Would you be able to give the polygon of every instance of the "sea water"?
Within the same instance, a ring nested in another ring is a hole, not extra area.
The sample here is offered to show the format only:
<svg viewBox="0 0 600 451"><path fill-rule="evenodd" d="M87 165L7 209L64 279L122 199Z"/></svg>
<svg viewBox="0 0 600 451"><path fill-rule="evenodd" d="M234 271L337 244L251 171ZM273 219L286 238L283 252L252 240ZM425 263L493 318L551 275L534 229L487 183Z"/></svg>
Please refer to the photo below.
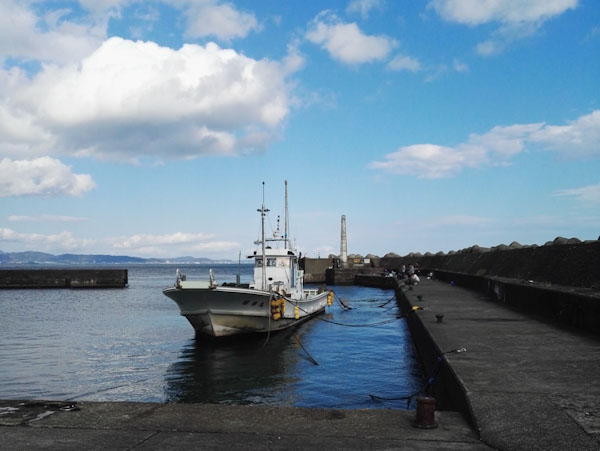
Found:
<svg viewBox="0 0 600 451"><path fill-rule="evenodd" d="M197 339L193 328L180 313L175 303L162 294L162 289L174 283L176 267L171 265L141 265L129 267L129 287L124 289L60 289L0 290L0 399L23 399L244 404L337 408L407 408L407 400L386 400L370 397L401 398L417 392L423 383L421 371L405 321L399 314L392 290L347 286L332 287L338 297L353 308L346 311L337 301L323 314L291 330L269 336L261 336L224 343ZM207 279L209 266L213 269L217 282L234 282L239 271L242 283L251 281L252 273L251 265L192 265L179 267L189 279Z"/></svg>

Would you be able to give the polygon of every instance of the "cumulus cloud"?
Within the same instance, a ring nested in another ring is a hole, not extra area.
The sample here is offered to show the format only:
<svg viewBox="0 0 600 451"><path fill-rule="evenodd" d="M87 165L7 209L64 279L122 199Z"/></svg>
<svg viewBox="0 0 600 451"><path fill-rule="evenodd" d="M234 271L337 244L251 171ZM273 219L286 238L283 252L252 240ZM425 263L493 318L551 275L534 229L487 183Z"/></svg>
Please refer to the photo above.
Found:
<svg viewBox="0 0 600 451"><path fill-rule="evenodd" d="M364 34L355 23L343 23L336 15L329 11L323 11L313 19L305 36L308 41L320 46L328 52L332 58L346 64L359 64L384 60L390 52L397 44L394 39L384 36L373 36Z"/></svg>
<svg viewBox="0 0 600 451"><path fill-rule="evenodd" d="M186 233L178 232L176 233L163 235L143 234L137 234L132 236L114 239L112 245L113 248L127 249L145 247L149 245L180 244L187 244L194 243L205 240L212 237L213 235L201 233Z"/></svg>
<svg viewBox="0 0 600 451"><path fill-rule="evenodd" d="M60 253L66 251L80 253L105 253L107 249L111 249L114 254L139 255L161 257L178 255L219 254L225 251L230 251L239 248L239 244L231 241L212 240L213 234L175 232L175 233L159 235L153 234L136 234L128 236L88 239L76 237L69 231L64 231L56 234L26 233L20 232L7 228L0 228L0 242L15 243L20 243L50 252Z"/></svg>
<svg viewBox="0 0 600 451"><path fill-rule="evenodd" d="M514 0L494 0L490 1L472 0L431 0L427 6L433 8L443 19L467 25L478 25L490 22L515 23L544 21L577 6L578 0L530 0L526 1Z"/></svg>
<svg viewBox="0 0 600 451"><path fill-rule="evenodd" d="M590 185L578 188L558 190L553 194L556 196L570 197L580 201L595 203L600 203L600 183L595 185Z"/></svg>
<svg viewBox="0 0 600 451"><path fill-rule="evenodd" d="M214 36L222 40L228 41L234 38L239 38L244 37L252 31L259 31L261 27L253 13L239 11L231 3L219 3L215 1L205 1L198 2L186 2L185 12L188 21L186 34L191 37L197 37Z"/></svg>
<svg viewBox="0 0 600 451"><path fill-rule="evenodd" d="M374 161L369 164L369 168L381 170L393 174L413 175L422 178L437 178L453 176L465 168L474 168L490 165L502 165L509 164L512 157L524 151L527 146L553 152L565 158L600 158L600 110L596 110L589 114L582 116L566 125L548 125L543 123L521 124L494 127L484 134L470 134L466 141L455 146L443 146L432 144L418 144L400 147L397 151L386 155L384 161Z"/></svg>
<svg viewBox="0 0 600 451"><path fill-rule="evenodd" d="M436 178L447 177L455 174L460 171L463 167L474 167L479 165L486 156L483 154L472 154L466 149L462 149L440 146L432 144L418 144L402 147L395 152L385 155L385 161L374 161L369 164L369 168L382 170L394 174L399 174L414 175L424 178Z"/></svg>
<svg viewBox="0 0 600 451"><path fill-rule="evenodd" d="M379 10L383 10L383 4L382 0L351 0L348 4L346 8L346 13L351 14L356 13L360 14L363 19L366 19L371 11L375 9Z"/></svg>
<svg viewBox="0 0 600 451"><path fill-rule="evenodd" d="M431 0L427 7L434 10L444 20L471 26L475 26L490 23L498 23L499 27L493 32L491 38L478 44L476 48L478 53L485 57L499 52L510 42L530 35L536 32L544 22L569 10L577 7L578 0L530 0L526 1L512 0L495 0L491 1L469 0Z"/></svg>
<svg viewBox="0 0 600 451"><path fill-rule="evenodd" d="M94 243L95 240L81 239L75 238L72 233L67 231L55 234L22 233L6 228L0 228L0 242L24 243L30 245L34 245L46 249L54 249L69 250L82 249Z"/></svg>
<svg viewBox="0 0 600 451"><path fill-rule="evenodd" d="M76 174L71 172L71 168L58 160L48 157L42 157L31 160L13 160L6 158L0 160L0 197L31 195L44 196L58 196L62 195L79 196L92 189L96 186L90 175L86 174Z"/></svg>
<svg viewBox="0 0 600 451"><path fill-rule="evenodd" d="M416 72L421 69L421 65L418 59L407 56L401 55L397 55L389 62L387 67L392 70L397 71L405 71Z"/></svg>
<svg viewBox="0 0 600 451"><path fill-rule="evenodd" d="M143 156L190 158L206 154L233 155L264 148L278 133L277 128L287 115L289 108L289 88L286 77L301 65L296 54L281 63L265 60L256 60L212 43L205 46L188 44L176 51L151 42L131 41L114 37L105 42L79 64L62 67L49 64L31 80L16 73L0 75L12 83L14 95L0 97L0 115L11 127L0 125L0 154L37 156L51 151L62 154L128 159Z"/></svg>
<svg viewBox="0 0 600 451"><path fill-rule="evenodd" d="M211 240L215 235L202 233L191 233L175 232L177 233L159 235L153 234L136 234L131 236L125 237L110 238L106 240L108 245L114 250L120 252L134 253L138 255L153 255L157 256L176 255L195 253L216 253L239 248L239 243L228 241Z"/></svg>
<svg viewBox="0 0 600 451"><path fill-rule="evenodd" d="M106 21L94 22L76 22L65 19L70 11L66 9L53 10L40 17L29 8L27 2L17 2L13 0L5 0L0 3L0 60L5 60L9 57L19 60L29 60L67 64L81 59L100 45L106 35Z"/></svg>
<svg viewBox="0 0 600 451"><path fill-rule="evenodd" d="M569 121L567 125L547 125L535 131L529 138L533 142L538 143L544 147L559 152L564 156L568 158L596 158L600 157L600 110L596 110L587 115L584 115L573 121Z"/></svg>

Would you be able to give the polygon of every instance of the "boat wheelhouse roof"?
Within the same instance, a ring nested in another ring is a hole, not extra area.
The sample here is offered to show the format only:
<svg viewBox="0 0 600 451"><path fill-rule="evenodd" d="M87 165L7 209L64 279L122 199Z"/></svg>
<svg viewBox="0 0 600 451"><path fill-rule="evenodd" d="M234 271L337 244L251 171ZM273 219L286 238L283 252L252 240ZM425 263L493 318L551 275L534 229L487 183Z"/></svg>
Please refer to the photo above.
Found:
<svg viewBox="0 0 600 451"><path fill-rule="evenodd" d="M274 249L266 246L265 251L265 257L289 256L295 256L295 253L291 250L286 248L278 249ZM262 258L262 255L258 254L255 251L254 255L248 256L248 258Z"/></svg>

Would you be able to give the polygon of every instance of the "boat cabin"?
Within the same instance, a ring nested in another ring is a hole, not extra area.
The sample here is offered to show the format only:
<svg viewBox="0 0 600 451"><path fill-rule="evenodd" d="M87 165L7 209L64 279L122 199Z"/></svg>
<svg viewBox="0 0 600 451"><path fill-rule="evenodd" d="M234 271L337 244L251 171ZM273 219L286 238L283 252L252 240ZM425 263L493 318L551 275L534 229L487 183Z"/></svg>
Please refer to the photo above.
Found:
<svg viewBox="0 0 600 451"><path fill-rule="evenodd" d="M295 291L302 291L302 271L298 267L298 258L290 249L273 249L268 246L265 250L265 255L264 260L262 255L254 255L254 282L251 286L251 288L290 294ZM266 281L266 286L263 287L262 280ZM265 278L263 279L263 270L265 274Z"/></svg>

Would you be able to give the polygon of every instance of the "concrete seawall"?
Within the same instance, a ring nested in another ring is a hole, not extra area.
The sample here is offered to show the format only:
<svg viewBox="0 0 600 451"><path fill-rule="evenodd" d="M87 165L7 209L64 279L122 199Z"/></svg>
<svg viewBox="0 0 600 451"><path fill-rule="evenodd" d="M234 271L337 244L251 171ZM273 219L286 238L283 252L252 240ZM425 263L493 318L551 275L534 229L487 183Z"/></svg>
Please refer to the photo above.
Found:
<svg viewBox="0 0 600 451"><path fill-rule="evenodd" d="M422 268L481 276L494 276L576 287L593 288L600 291L600 241L593 241L588 243L570 244L550 244L538 247L497 249L493 250L486 250L476 246L453 254L395 257L381 258L380 265L389 268L399 268L404 264L417 264Z"/></svg>
<svg viewBox="0 0 600 451"><path fill-rule="evenodd" d="M491 300L511 307L532 315L537 315L584 330L600 334L600 290L594 289L558 285L530 280L514 279L499 277L480 276L446 271L434 270L435 278L484 293Z"/></svg>
<svg viewBox="0 0 600 451"><path fill-rule="evenodd" d="M128 269L20 269L18 270L0 270L0 289L50 288L123 288L127 286L128 282Z"/></svg>
<svg viewBox="0 0 600 451"><path fill-rule="evenodd" d="M483 292L495 301L523 311L567 324L583 330L600 333L600 241L572 244L561 244L557 241L540 247L514 248L487 250L475 246L457 253L419 256L391 257L380 258L379 264L384 268L395 269L413 264L420 266L422 276L431 271L440 279ZM378 268L326 269L326 281L328 285L369 284L368 273L381 272ZM315 271L323 269L307 259L307 268Z"/></svg>
<svg viewBox="0 0 600 451"><path fill-rule="evenodd" d="M413 288L399 284L396 292L399 308L409 313L415 305L424 308L407 315L407 323L429 382L428 392L437 399L437 409L461 411L480 434L481 440L496 449L600 450L600 362L598 337L517 310L493 300L480 290L467 289L443 281L426 279ZM373 287L377 284L377 277L357 278ZM381 284L387 288L389 278L379 277Z"/></svg>

